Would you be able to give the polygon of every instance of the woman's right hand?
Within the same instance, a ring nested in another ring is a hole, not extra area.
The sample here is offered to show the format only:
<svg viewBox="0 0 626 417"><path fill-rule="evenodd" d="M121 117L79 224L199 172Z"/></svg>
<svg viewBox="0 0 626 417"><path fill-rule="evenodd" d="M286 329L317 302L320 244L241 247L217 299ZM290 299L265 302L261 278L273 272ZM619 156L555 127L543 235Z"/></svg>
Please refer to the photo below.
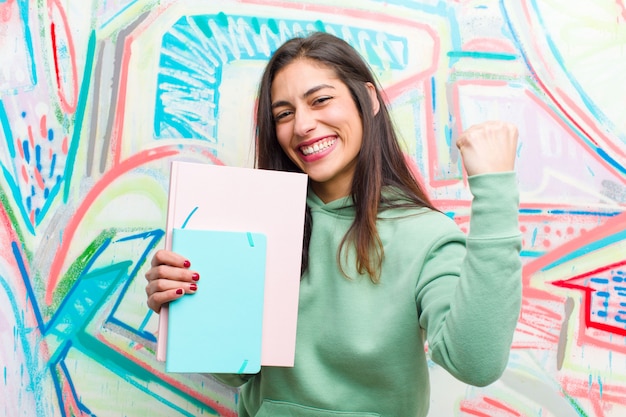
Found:
<svg viewBox="0 0 626 417"><path fill-rule="evenodd" d="M178 254L167 250L158 250L154 255L151 262L151 268L146 272L145 277L148 282L146 289L148 307L159 314L162 305L179 298L186 294L195 293L197 289L197 282L200 278L198 273L189 269L191 267L189 260Z"/></svg>

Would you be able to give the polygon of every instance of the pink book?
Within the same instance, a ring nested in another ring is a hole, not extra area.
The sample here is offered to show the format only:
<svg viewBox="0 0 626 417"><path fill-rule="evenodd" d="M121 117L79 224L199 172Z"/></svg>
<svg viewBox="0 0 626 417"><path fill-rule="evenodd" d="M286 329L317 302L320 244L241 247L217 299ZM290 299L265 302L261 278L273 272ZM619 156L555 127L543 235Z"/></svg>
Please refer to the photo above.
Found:
<svg viewBox="0 0 626 417"><path fill-rule="evenodd" d="M307 186L306 174L212 165L201 163L173 161L171 167L165 249L172 250L172 230L179 228L233 232L256 232L266 235L266 263L262 327L261 366L293 366L294 362L301 261ZM168 307L163 305L159 317L159 329L157 337L157 360L165 362L168 336ZM202 275L198 289L202 291Z"/></svg>

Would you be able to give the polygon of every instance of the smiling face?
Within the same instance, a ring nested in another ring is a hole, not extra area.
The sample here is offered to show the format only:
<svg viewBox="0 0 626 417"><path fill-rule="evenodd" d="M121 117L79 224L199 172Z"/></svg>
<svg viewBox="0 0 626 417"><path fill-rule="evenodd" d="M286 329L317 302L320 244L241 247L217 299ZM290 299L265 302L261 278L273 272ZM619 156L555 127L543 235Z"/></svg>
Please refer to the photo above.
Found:
<svg viewBox="0 0 626 417"><path fill-rule="evenodd" d="M313 190L325 203L350 194L357 157L361 148L363 134L361 117L348 87L338 78L333 70L313 60L302 58L294 61L277 72L271 87L271 100L277 139L284 152L299 168L309 176ZM368 87L373 93L375 98L374 86Z"/></svg>

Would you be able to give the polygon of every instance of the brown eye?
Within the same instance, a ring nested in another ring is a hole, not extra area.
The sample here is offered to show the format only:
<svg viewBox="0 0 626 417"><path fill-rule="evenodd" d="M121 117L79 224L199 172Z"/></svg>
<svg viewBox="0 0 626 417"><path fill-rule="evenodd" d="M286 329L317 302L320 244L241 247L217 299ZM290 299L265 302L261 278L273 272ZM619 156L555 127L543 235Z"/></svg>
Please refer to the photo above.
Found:
<svg viewBox="0 0 626 417"><path fill-rule="evenodd" d="M293 115L293 111L289 110L284 110L286 111L282 111L274 115L274 122L278 123L279 122L283 121Z"/></svg>
<svg viewBox="0 0 626 417"><path fill-rule="evenodd" d="M323 96L317 98L313 101L313 105L320 105L325 103L333 98L332 96Z"/></svg>

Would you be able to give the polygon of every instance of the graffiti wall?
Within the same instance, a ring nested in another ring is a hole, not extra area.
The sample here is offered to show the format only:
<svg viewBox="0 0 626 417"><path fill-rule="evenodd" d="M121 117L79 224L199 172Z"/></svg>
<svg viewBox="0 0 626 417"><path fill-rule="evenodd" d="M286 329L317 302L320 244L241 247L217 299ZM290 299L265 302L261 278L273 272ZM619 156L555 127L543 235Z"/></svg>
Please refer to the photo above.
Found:
<svg viewBox="0 0 626 417"><path fill-rule="evenodd" d="M234 166L252 166L252 114L258 77L271 52L290 36L315 29L343 36L364 55L382 84L407 153L412 157L436 203L466 229L470 199L453 142L459 131L474 123L497 118L517 123L520 131L518 170L522 194L520 216L523 235L524 301L508 368L499 381L482 389L462 385L433 364L431 416L618 417L626 414L626 73L626 4L624 0L314 0L308 1L262 0L163 1L149 0L0 0L0 414L7 416L235 416L237 393L204 375L168 374L155 358L158 317L145 306L144 275L153 252L163 246L170 161L183 160Z"/></svg>

